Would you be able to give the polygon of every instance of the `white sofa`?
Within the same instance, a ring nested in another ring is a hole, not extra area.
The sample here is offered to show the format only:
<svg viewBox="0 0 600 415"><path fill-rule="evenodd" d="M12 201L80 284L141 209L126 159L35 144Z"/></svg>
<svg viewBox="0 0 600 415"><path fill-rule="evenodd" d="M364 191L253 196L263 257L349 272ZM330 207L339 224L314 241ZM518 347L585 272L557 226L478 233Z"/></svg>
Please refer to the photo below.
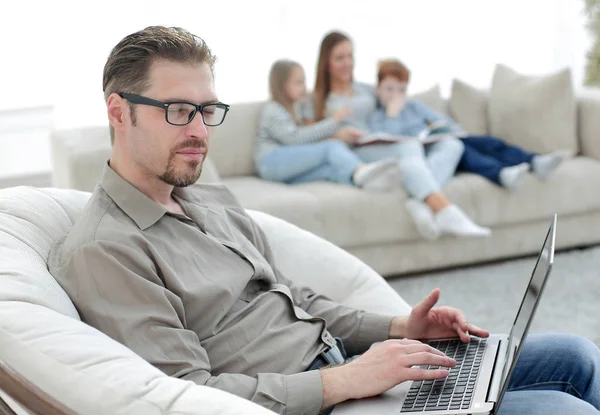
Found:
<svg viewBox="0 0 600 415"><path fill-rule="evenodd" d="M456 82L450 100L442 100L437 87L415 97L441 112L450 114L469 131L475 133L493 133L494 119L505 139L508 124L518 135L513 141L532 131L535 136L538 123L541 137L534 143L519 143L526 148L545 150L567 150L573 157L565 161L546 183L541 183L530 174L518 191L510 192L472 174L459 174L443 191L479 224L493 228L493 237L482 239L458 239L447 236L433 243L420 238L404 207L408 195L402 190L380 194L326 182L318 182L292 186L266 181L257 177L253 157L253 151L258 118L263 102L233 104L224 124L215 129L211 140L208 165L202 179L220 181L226 184L246 208L262 211L283 219L328 240L358 257L384 276L395 275L531 254L539 251L539 235L544 233L552 214L559 213L560 225L557 249L600 243L600 192L596 191L600 178L600 91L579 91L563 111L553 111L552 102L563 99L555 95L529 93L525 98L518 96L513 98L533 108L534 115L524 111L504 111L505 118L491 117L492 109L503 116L502 107L492 106L489 91L476 91ZM55 171L55 186L91 191L110 152L109 138L106 126L68 131L55 131L52 137ZM529 87L519 85L512 88L501 84L499 92L524 91ZM536 119L531 126L524 126L520 116ZM542 88L544 82L533 79L531 88ZM544 132L544 124L549 119L558 124L558 129L549 124Z"/></svg>
<svg viewBox="0 0 600 415"><path fill-rule="evenodd" d="M51 245L56 238L68 231L89 197L88 193L72 190L16 187L0 190L0 413L8 413L5 402L18 414L32 413L46 415L63 414L118 414L139 415L166 414L197 414L201 415L234 414L265 415L271 412L247 401L224 392L166 376L128 349L80 321L77 311L68 297L47 270L46 259ZM375 312L401 314L410 313L410 307L368 266L332 244L289 223L258 211L249 212L265 232L272 246L278 267L297 283L304 284L344 304Z"/></svg>

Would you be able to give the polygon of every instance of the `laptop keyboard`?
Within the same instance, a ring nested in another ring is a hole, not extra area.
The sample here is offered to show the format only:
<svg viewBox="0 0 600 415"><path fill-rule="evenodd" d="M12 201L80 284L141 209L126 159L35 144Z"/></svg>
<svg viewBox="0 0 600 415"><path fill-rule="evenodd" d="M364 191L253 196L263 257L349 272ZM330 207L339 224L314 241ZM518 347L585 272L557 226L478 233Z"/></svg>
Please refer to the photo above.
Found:
<svg viewBox="0 0 600 415"><path fill-rule="evenodd" d="M456 366L450 370L448 377L444 379L420 381L414 381L403 404L401 412L420 412L446 410L468 409L471 403L485 348L486 339L471 338L470 343L463 343L458 339L428 342L429 344L456 360ZM422 368L438 369L440 367L428 365Z"/></svg>

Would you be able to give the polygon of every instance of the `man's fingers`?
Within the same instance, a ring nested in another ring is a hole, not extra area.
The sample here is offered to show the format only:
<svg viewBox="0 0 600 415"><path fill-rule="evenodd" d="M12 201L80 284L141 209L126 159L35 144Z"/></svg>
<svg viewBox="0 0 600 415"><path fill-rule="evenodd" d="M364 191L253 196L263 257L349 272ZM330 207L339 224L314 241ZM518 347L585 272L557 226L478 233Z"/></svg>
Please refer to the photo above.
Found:
<svg viewBox="0 0 600 415"><path fill-rule="evenodd" d="M440 356L440 355L428 352L420 352L406 355L403 359L407 366L414 366L429 365L447 367L453 367L456 365L456 361L449 357L444 355Z"/></svg>
<svg viewBox="0 0 600 415"><path fill-rule="evenodd" d="M405 354L412 354L416 353L425 352L432 353L441 356L446 356L444 353L437 349L433 347L423 343L419 343L421 344L413 344L406 346L402 349Z"/></svg>
<svg viewBox="0 0 600 415"><path fill-rule="evenodd" d="M458 323L453 323L452 327L453 329L461 340L462 341L466 343L470 341L470 339L469 332L463 330Z"/></svg>
<svg viewBox="0 0 600 415"><path fill-rule="evenodd" d="M448 377L449 371L445 369L430 369L412 368L408 368L407 371L407 378L411 380L427 380L442 379Z"/></svg>
<svg viewBox="0 0 600 415"><path fill-rule="evenodd" d="M489 337L489 332L473 324L468 323L468 332L472 335L479 337L485 338Z"/></svg>
<svg viewBox="0 0 600 415"><path fill-rule="evenodd" d="M412 313L417 316L421 317L427 315L427 314L439 300L440 291L439 288L436 288L423 300L418 304L414 307Z"/></svg>

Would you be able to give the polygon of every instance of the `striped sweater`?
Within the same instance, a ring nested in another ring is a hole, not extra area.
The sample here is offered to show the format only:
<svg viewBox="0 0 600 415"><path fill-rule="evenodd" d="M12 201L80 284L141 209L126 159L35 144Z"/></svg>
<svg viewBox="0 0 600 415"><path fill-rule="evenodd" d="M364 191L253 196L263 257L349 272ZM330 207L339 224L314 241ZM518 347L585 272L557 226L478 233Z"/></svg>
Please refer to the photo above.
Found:
<svg viewBox="0 0 600 415"><path fill-rule="evenodd" d="M271 100L263 108L259 121L258 134L256 142L255 157L257 163L264 157L278 147L284 145L295 145L312 143L321 141L332 136L337 131L338 126L334 119L330 118L321 121L308 126L298 126L285 108L280 104Z"/></svg>

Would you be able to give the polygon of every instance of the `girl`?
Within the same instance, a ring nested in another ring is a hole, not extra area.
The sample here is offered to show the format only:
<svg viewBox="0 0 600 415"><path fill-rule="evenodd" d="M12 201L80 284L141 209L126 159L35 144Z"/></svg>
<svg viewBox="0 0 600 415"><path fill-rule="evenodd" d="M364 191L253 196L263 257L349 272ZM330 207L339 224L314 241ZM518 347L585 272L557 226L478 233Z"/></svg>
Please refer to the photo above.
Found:
<svg viewBox="0 0 600 415"><path fill-rule="evenodd" d="M330 117L308 126L302 126L297 111L298 104L306 97L304 71L298 63L287 60L279 60L272 65L269 82L270 86L271 101L265 104L260 117L255 156L258 173L264 179L292 184L321 180L326 180L372 190L385 191L397 186L398 171L393 161L383 160L367 164L363 163L346 144L352 137L349 129L340 128L340 124L351 112L345 108L338 110Z"/></svg>

